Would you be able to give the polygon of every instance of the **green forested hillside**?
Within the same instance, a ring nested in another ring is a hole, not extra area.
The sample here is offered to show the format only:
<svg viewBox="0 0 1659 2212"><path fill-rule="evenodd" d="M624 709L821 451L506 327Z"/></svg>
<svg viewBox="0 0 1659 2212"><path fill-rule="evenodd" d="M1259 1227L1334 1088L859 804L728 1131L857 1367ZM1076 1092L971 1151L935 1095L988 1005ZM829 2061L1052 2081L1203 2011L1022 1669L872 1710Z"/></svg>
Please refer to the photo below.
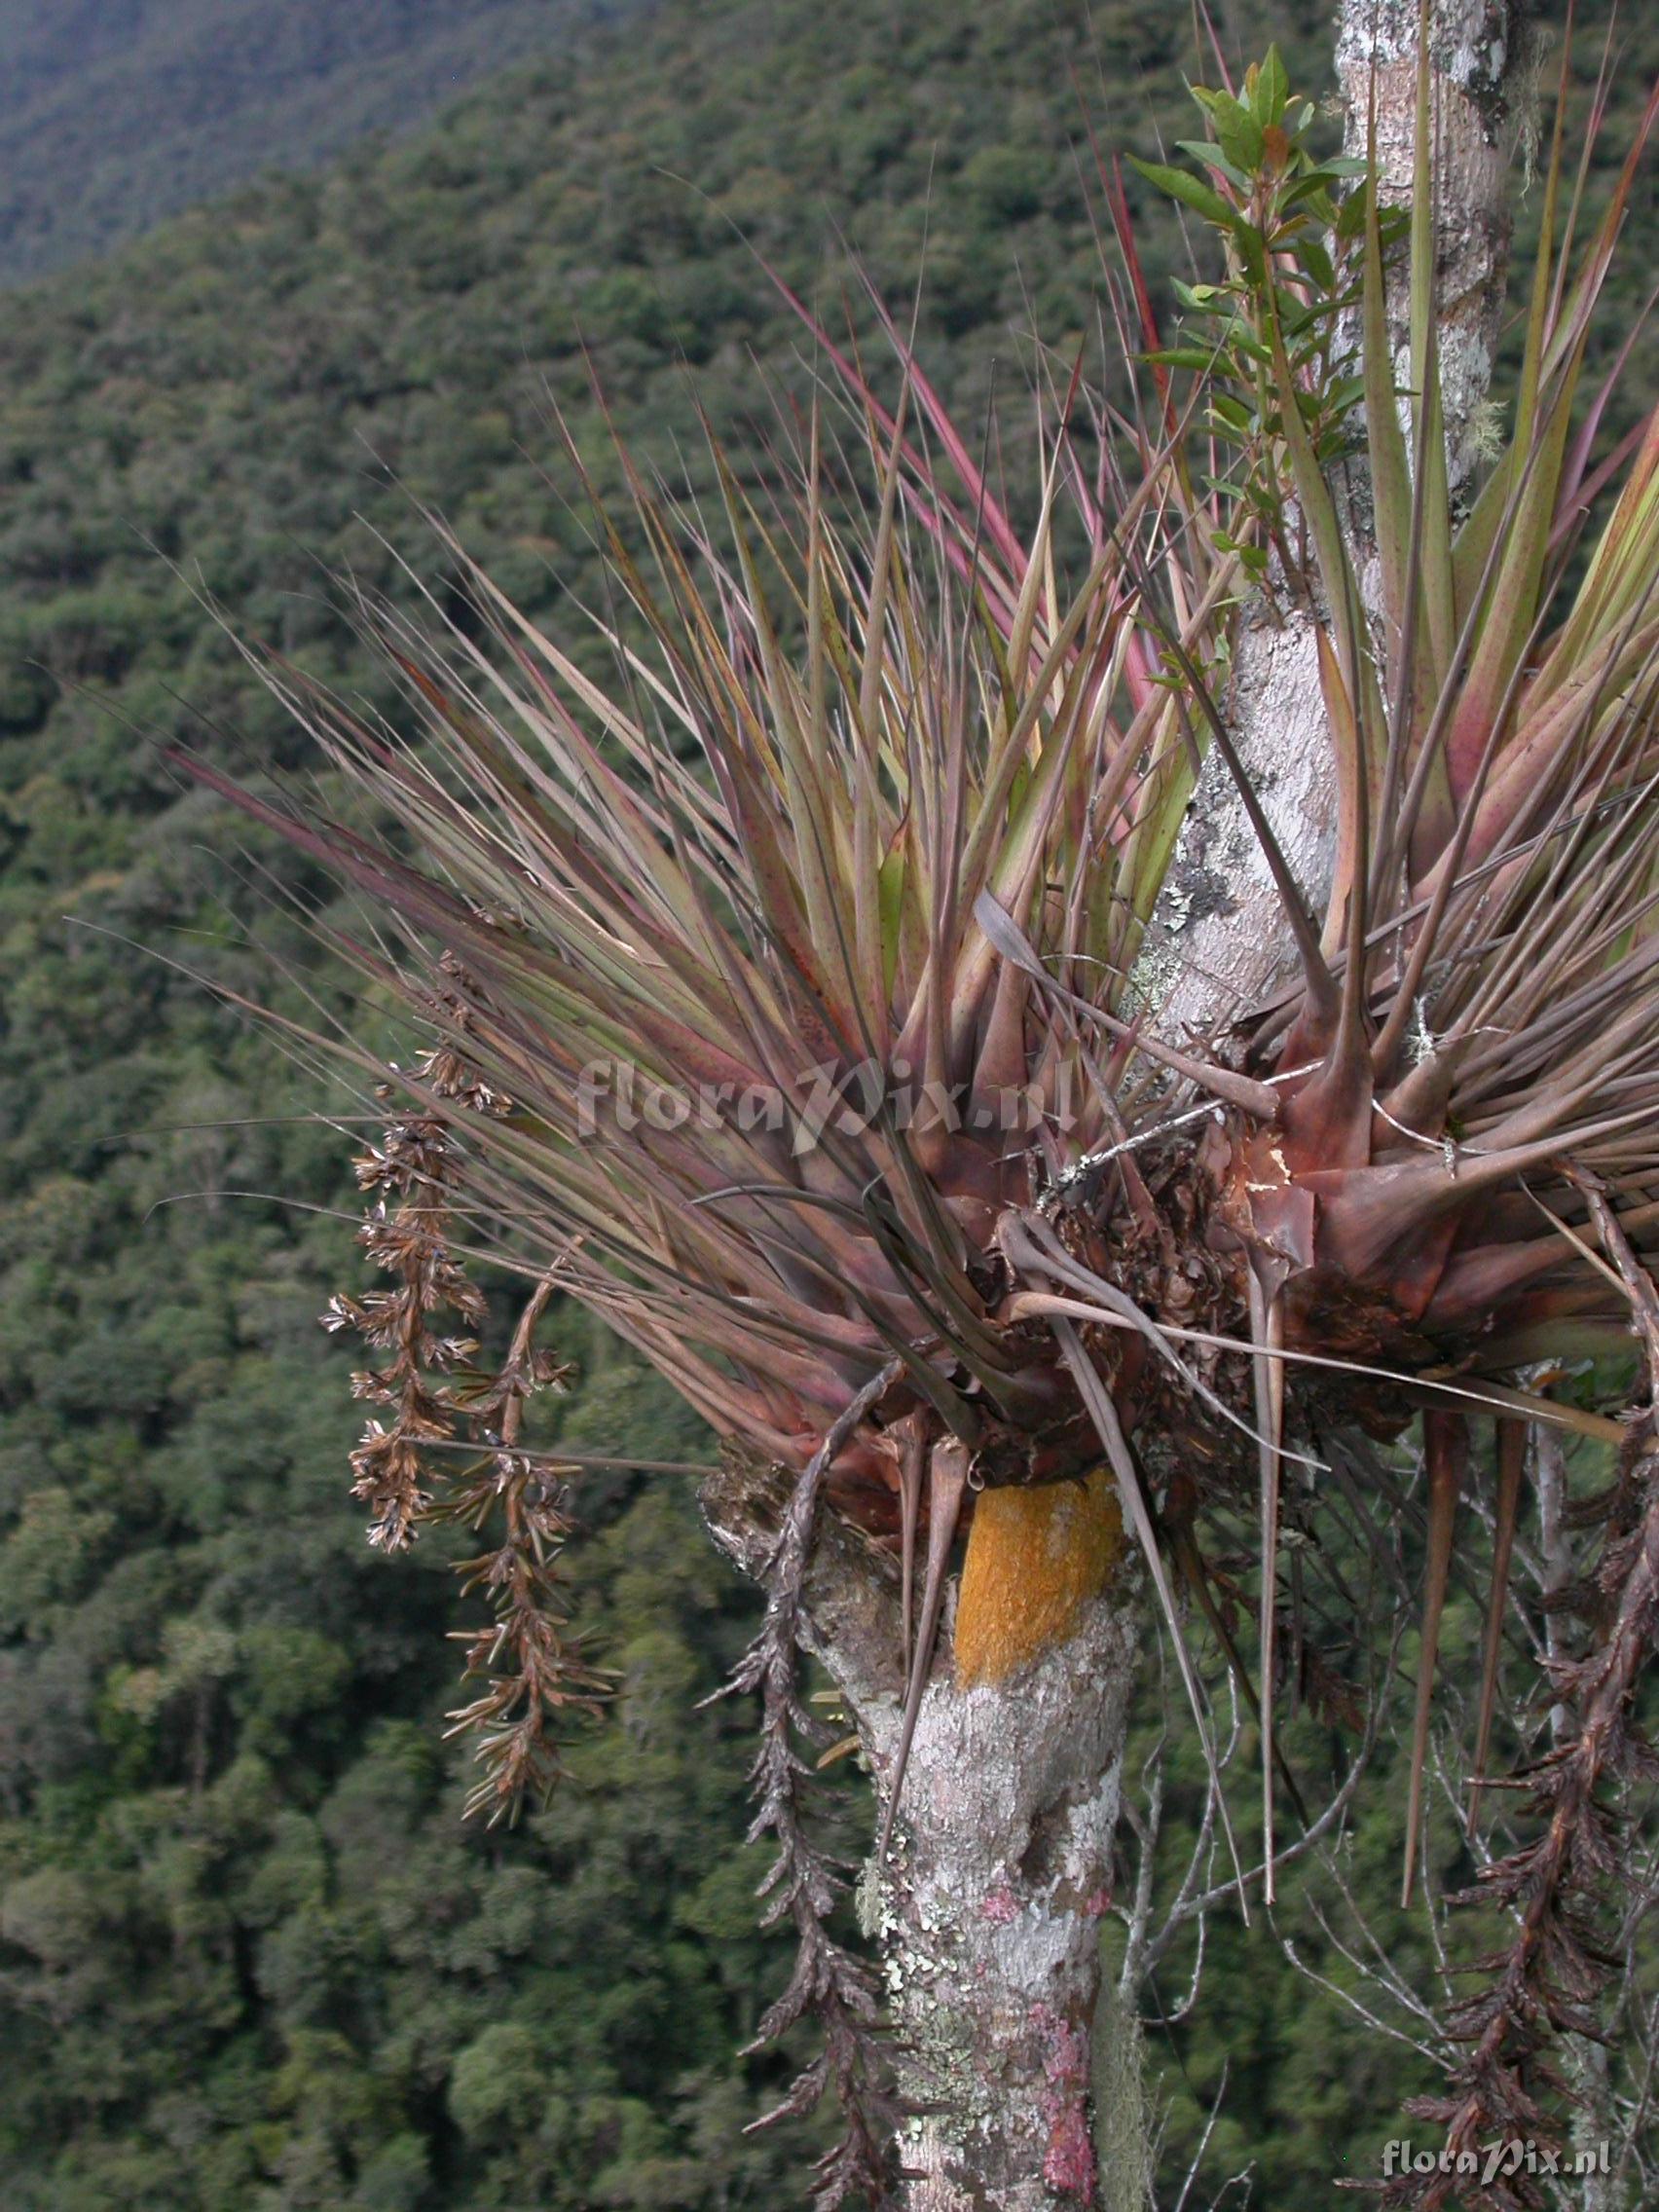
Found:
<svg viewBox="0 0 1659 2212"><path fill-rule="evenodd" d="M253 993L344 989L263 896L225 816L164 772L155 741L183 733L246 770L300 757L294 735L203 603L344 688L383 692L326 588L325 569L393 584L392 543L445 590L415 503L439 507L511 592L551 621L593 585L592 550L548 422L559 407L602 484L617 477L588 366L648 463L699 473L699 405L747 467L758 467L756 363L799 389L799 336L750 249L829 303L850 268L837 227L889 287L907 292L927 238L922 343L941 386L972 416L991 387L1017 392L1030 325L1062 347L1090 331L1100 301L1082 129L1141 147L1179 121L1186 17L1152 0L669 0L627 33L493 85L424 136L197 210L115 258L12 296L0 341L0 2200L18 2212L709 2208L791 2203L801 2142L741 2136L771 2077L732 2057L784 1963L753 1931L755 1860L740 1849L746 1714L694 1709L741 1641L754 1603L701 1539L683 1488L598 1476L582 1491L573 1603L622 1687L552 1809L511 1835L460 1825L464 1752L440 1741L461 1606L431 1542L394 1565L368 1553L347 1487L350 1356L314 1326L334 1286L361 1283L348 1138L308 1119L317 1087L158 953ZM1213 2152L1216 2181L1251 2159L1272 2212L1325 2212L1337 2165L1383 2132L1404 2079L1394 2053L1354 2032L1268 1948L1229 1931L1166 2147L1178 2174L1231 2046L1234 2090ZM581 1378L557 1419L571 1448L694 1458L704 1446L660 1387L568 1315L553 1330ZM1322 72L1320 3L1250 0L1231 28L1252 46L1272 26L1305 82ZM1177 241L1148 209L1155 276Z"/></svg>
<svg viewBox="0 0 1659 2212"><path fill-rule="evenodd" d="M619 10L602 0L14 0L0 15L0 279L57 267L147 229L164 216L275 166L293 168L335 155L370 131L406 131L473 82L535 53L561 50L578 22Z"/></svg>

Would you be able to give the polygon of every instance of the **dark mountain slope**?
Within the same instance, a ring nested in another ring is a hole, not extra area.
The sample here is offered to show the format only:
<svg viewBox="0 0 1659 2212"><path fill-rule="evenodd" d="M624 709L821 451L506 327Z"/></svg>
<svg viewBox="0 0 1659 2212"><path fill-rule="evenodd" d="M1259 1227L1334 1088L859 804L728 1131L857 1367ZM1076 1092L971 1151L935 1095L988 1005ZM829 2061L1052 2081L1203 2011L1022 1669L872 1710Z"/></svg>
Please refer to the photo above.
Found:
<svg viewBox="0 0 1659 2212"><path fill-rule="evenodd" d="M268 168L313 166L371 132L407 131L475 80L536 53L561 48L581 19L616 9L602 0L15 0L0 16L0 278L14 278L80 259Z"/></svg>

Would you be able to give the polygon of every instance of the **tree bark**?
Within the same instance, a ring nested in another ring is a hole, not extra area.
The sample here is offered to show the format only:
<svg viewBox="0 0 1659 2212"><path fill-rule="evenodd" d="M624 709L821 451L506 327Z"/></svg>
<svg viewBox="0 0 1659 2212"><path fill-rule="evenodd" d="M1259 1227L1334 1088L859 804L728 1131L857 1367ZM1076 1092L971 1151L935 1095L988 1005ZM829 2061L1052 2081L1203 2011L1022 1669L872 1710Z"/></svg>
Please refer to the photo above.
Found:
<svg viewBox="0 0 1659 2212"><path fill-rule="evenodd" d="M858 1895L861 1922L878 1956L902 2096L919 2113L901 2137L908 2212L1085 2212L1100 2203L1090 2095L1092 2030L1101 1997L1100 1932L1111 1899L1111 1861L1136 1652L1145 1630L1140 1572L1129 1564L1082 1616L1077 1634L1003 1683L956 1688L948 1611L915 1730L889 1862L867 1862ZM904 1704L897 1581L892 1560L833 1515L825 1517L806 1587L807 1644L840 1689L885 1811ZM787 1490L774 1473L730 1463L705 1486L702 1506L717 1542L748 1572L761 1575Z"/></svg>
<svg viewBox="0 0 1659 2212"><path fill-rule="evenodd" d="M1480 456L1480 426L1504 310L1511 229L1506 129L1521 22L1513 0L1436 0L1430 43L1436 167L1437 324L1451 487L1455 497L1471 478ZM1346 0L1339 18L1337 67L1346 108L1345 152L1364 158L1374 76L1380 195L1385 203L1410 203L1413 197L1419 24L1419 0ZM1396 278L1391 306L1398 385L1411 383L1404 271Z"/></svg>
<svg viewBox="0 0 1659 2212"><path fill-rule="evenodd" d="M1098 1599L1074 1640L1050 1651L1010 1682L955 1690L948 1648L941 1650L920 1713L889 1865L876 1871L868 1893L891 2014L903 2049L901 2086L915 2105L939 2110L905 2139L906 2163L926 2174L910 2191L914 2212L1040 2212L1049 2206L1078 2212L1096 2203L1096 2157L1090 2107L1091 2034L1100 1995L1100 1923L1111 1902L1111 1859L1139 1624L1138 1591L1128 1586ZM900 1704L880 1680L858 1676L865 1654L842 1645L833 1654L884 1796L893 1762Z"/></svg>
<svg viewBox="0 0 1659 2212"><path fill-rule="evenodd" d="M1144 2189L1144 2144L1117 2153L1120 2171L1101 2177L1099 2147L1124 2135L1091 2113L1091 2039L1100 1998L1100 1922L1110 1903L1111 1859L1137 1651L1149 1624L1139 1572L1128 1567L1083 1614L1076 1636L997 1686L954 1687L949 1609L916 1729L890 1865L867 1865L859 1898L866 1933L875 1943L896 2040L901 2090L927 2113L903 2134L907 2212L1124 2212ZM1442 347L1455 484L1467 476L1501 306L1506 247L1499 99L1513 48L1507 0L1437 0L1432 51L1440 121ZM1290 950L1276 894L1232 787L1214 755L1202 774L1136 982L1164 1034L1220 1033L1286 969ZM1304 887L1317 900L1328 888L1336 839L1335 796L1310 614L1273 614L1259 602L1244 612L1226 707L1238 749ZM903 1698L897 1589L891 1559L827 1513L807 1579L807 1643L840 1688L881 1799L890 1788ZM1409 197L1418 0L1343 0L1338 50L1350 146L1362 151L1375 56L1380 157L1398 197ZM749 1573L763 1573L782 1480L729 1469L708 1487L703 1505L717 1540Z"/></svg>
<svg viewBox="0 0 1659 2212"><path fill-rule="evenodd" d="M1430 46L1437 157L1436 238L1439 343L1451 486L1455 499L1468 484L1479 455L1482 418L1504 304L1509 240L1504 123L1518 30L1509 0L1435 0ZM1165 1037L1215 1036L1293 974L1293 952L1274 885L1220 756L1207 756L1135 977L1141 998ZM1317 911L1329 891L1339 826L1311 611L1293 604L1273 609L1259 596L1241 616L1226 708L1234 742L1293 869ZM1346 151L1364 157L1374 86L1381 197L1396 204L1413 199L1419 0L1344 0L1338 15L1337 66L1346 107ZM1404 390L1412 377L1403 275L1391 302L1396 384ZM1361 578L1372 566L1362 484L1350 499L1346 519ZM1369 591L1375 629L1377 591Z"/></svg>

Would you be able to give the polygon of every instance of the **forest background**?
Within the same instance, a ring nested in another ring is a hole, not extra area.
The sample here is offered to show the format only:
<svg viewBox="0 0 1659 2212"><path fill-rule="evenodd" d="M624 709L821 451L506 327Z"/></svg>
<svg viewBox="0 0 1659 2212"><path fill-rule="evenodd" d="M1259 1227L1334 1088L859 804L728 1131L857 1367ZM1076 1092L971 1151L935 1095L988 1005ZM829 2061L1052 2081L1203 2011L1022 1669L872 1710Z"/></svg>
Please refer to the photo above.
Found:
<svg viewBox="0 0 1659 2212"><path fill-rule="evenodd" d="M567 1787L511 1833L461 1825L467 1748L443 1741L466 1606L435 1538L395 1564L369 1553L347 1483L350 1354L316 1327L330 1293L363 1283L348 1131L316 1121L317 1085L180 970L254 994L347 991L259 879L295 868L166 774L158 744L184 735L248 774L303 756L231 634L262 639L329 682L390 704L328 576L409 592L398 559L460 608L419 509L435 508L532 615L571 628L598 571L554 414L603 488L619 469L591 380L645 464L706 483L703 415L745 470L764 473L767 385L802 393L801 333L756 257L833 312L859 262L898 300L923 268L922 357L961 419L1020 410L1036 332L1064 357L1096 342L1101 296L1095 153L1191 133L1192 24L1156 0L671 0L599 12L527 0L80 3L16 10L0 40L0 2196L10 2212L452 2212L780 2207L797 2198L809 2139L743 2136L778 2069L734 2056L786 1970L782 1947L755 1931L761 1851L741 1846L751 1714L699 1706L747 1639L756 1601L706 1542L688 1483L602 1472L581 1486L571 1603L619 1689L603 1721L573 1740ZM1246 2171L1227 2202L1326 2212L1335 2171L1369 2174L1422 2069L1295 1971L1269 1930L1218 1923L1194 2018L1149 2042L1174 2186L1226 2082L1201 2198ZM578 1372L547 1433L587 1454L696 1460L709 1443L657 1382L574 1313L554 1313L550 1339ZM1217 18L1235 53L1278 40L1300 87L1329 84L1327 10L1307 0L1239 0ZM1423 1936L1390 1913L1398 1826L1384 1772L1362 1801L1349 1874L1404 1957ZM1620 256L1614 327L1640 317L1659 232L1649 176ZM1607 153L1659 68L1659 16L1627 22ZM1173 215L1128 180L1154 286L1183 264ZM1641 405L1659 391L1659 345L1643 331L1626 384ZM111 243L273 162L277 173ZM1172 1863L1196 1776L1174 1770ZM1348 1969L1309 1940L1303 1953L1341 1984Z"/></svg>

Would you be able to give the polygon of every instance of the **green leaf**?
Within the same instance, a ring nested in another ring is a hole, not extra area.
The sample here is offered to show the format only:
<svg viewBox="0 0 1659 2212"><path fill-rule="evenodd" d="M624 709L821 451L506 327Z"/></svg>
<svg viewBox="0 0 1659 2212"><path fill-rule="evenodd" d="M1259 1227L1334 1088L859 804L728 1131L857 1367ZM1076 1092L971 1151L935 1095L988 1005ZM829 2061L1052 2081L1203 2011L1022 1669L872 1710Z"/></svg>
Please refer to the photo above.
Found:
<svg viewBox="0 0 1659 2212"><path fill-rule="evenodd" d="M1239 322L1225 335L1230 349L1263 367L1271 368L1272 363L1272 350L1245 325Z"/></svg>
<svg viewBox="0 0 1659 2212"><path fill-rule="evenodd" d="M1412 382L1415 393L1414 420L1419 451L1424 456L1423 482L1419 488L1425 625L1433 682L1438 687L1450 664L1455 646L1455 607L1451 556L1450 496L1438 359L1436 259L1436 179L1430 145L1429 62L1425 36L1419 54L1413 174L1410 309Z"/></svg>
<svg viewBox="0 0 1659 2212"><path fill-rule="evenodd" d="M1287 185L1278 196L1277 204L1281 212L1286 212L1304 205L1317 202L1321 195L1328 195L1330 180L1324 171L1311 170Z"/></svg>
<svg viewBox="0 0 1659 2212"><path fill-rule="evenodd" d="M1297 496L1308 521L1340 651L1337 665L1344 671L1358 669L1361 691L1353 706L1363 747L1379 746L1382 740L1381 704L1370 648L1359 613L1359 591L1332 498L1303 418L1304 406L1311 396L1298 391L1276 322L1272 326L1274 374Z"/></svg>
<svg viewBox="0 0 1659 2212"><path fill-rule="evenodd" d="M1240 218L1232 224L1232 231L1248 278L1258 291L1266 291L1268 287L1268 263L1265 242L1260 232Z"/></svg>
<svg viewBox="0 0 1659 2212"><path fill-rule="evenodd" d="M1130 155L1130 165L1157 188L1185 204L1220 229L1233 230L1237 220L1235 210L1210 186L1184 170L1164 165L1148 163Z"/></svg>
<svg viewBox="0 0 1659 2212"><path fill-rule="evenodd" d="M1260 170L1265 155L1265 145L1262 126L1251 112L1235 100L1227 99L1218 104L1213 120L1217 143L1227 160L1235 168L1252 175Z"/></svg>
<svg viewBox="0 0 1659 2212"><path fill-rule="evenodd" d="M1213 349L1178 346L1151 350L1142 357L1150 363L1161 366L1179 368L1200 373L1206 373L1216 368L1219 356Z"/></svg>
<svg viewBox="0 0 1659 2212"><path fill-rule="evenodd" d="M1230 395L1218 393L1212 396L1210 403L1212 414L1242 433L1252 431L1255 426L1255 418L1252 412L1241 400Z"/></svg>
<svg viewBox="0 0 1659 2212"><path fill-rule="evenodd" d="M1251 189L1251 177L1223 155L1216 144L1206 141L1179 140L1176 147L1199 165L1220 170L1234 187L1242 194L1248 194Z"/></svg>
<svg viewBox="0 0 1659 2212"><path fill-rule="evenodd" d="M1344 244L1350 243L1359 238L1363 232L1372 196L1370 186L1350 194L1338 204L1335 227L1337 239Z"/></svg>
<svg viewBox="0 0 1659 2212"><path fill-rule="evenodd" d="M1249 88L1255 120L1262 129L1280 124L1289 98L1288 78L1277 46L1272 44L1260 66L1251 72L1254 82Z"/></svg>
<svg viewBox="0 0 1659 2212"><path fill-rule="evenodd" d="M1300 258L1320 291L1328 295L1335 291L1336 279L1333 265L1325 248L1310 238L1301 242Z"/></svg>

